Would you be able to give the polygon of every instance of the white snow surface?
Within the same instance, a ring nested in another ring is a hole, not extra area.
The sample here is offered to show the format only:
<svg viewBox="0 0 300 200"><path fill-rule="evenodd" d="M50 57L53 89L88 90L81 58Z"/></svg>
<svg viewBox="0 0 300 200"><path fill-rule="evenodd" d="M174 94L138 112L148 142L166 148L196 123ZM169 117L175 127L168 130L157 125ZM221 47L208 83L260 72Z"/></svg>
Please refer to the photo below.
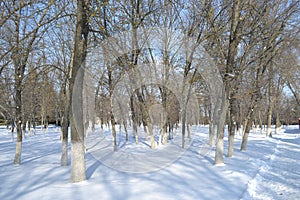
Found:
<svg viewBox="0 0 300 200"><path fill-rule="evenodd" d="M215 150L207 145L208 131L208 126L195 126L191 128L193 139L187 139L185 150L181 148L181 138L179 128L174 134L174 139L165 145L158 145L154 151L150 149L148 140L142 135L139 139L139 144L135 144L135 139L129 129L129 141L125 142L125 133L118 130L117 137L118 150L113 152L112 139L108 128L102 131L98 126L94 132L90 131L87 139L86 166L87 181L77 183L70 183L70 165L66 167L60 167L61 146L60 135L60 129L52 126L46 131L38 128L35 135L24 137L22 150L21 165L13 165L16 142L12 142L11 135L4 127L0 127L0 200L28 199L32 200L39 199L92 199L152 199L226 199L230 200L239 199L248 200L252 199L293 200L300 199L300 131L298 126L283 127L281 133L273 134L273 138L266 138L264 132L252 131L249 136L247 148L245 152L238 151L241 144L241 136L237 135L235 139L234 157L226 158L227 146L227 140L225 136L224 159L225 165L216 167L213 163ZM158 135L154 138L158 141Z"/></svg>

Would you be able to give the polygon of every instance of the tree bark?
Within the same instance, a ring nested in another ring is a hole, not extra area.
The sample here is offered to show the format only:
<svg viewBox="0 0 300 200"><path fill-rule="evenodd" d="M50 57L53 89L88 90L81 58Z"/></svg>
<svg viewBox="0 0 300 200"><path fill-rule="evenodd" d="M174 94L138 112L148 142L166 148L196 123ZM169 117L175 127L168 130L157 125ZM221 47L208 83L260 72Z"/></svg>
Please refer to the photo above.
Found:
<svg viewBox="0 0 300 200"><path fill-rule="evenodd" d="M66 101L63 115L62 120L61 128L62 134L62 149L61 162L61 166L67 166L68 164L68 134L69 122L70 104L71 104L70 99L70 94L68 90L66 96Z"/></svg>
<svg viewBox="0 0 300 200"><path fill-rule="evenodd" d="M273 102L269 101L269 105L267 117L267 128L266 137L270 137L270 136L272 137L271 131L272 117L273 108L272 103Z"/></svg>
<svg viewBox="0 0 300 200"><path fill-rule="evenodd" d="M191 69L191 61L187 61L184 71L183 85L182 90L183 99L182 118L182 148L185 148L185 134L187 123L187 110L190 97L192 90L192 85L188 83L191 82L193 82L196 74L197 74L197 67L194 71L191 80L188 80L188 75ZM189 88L186 88L187 87Z"/></svg>
<svg viewBox="0 0 300 200"><path fill-rule="evenodd" d="M138 139L137 124L137 118L136 114L137 114L134 108L134 98L132 95L130 98L130 106L132 118L133 132L135 139L136 144L138 144Z"/></svg>
<svg viewBox="0 0 300 200"><path fill-rule="evenodd" d="M113 113L113 94L114 86L112 74L112 69L110 65L111 64L107 64L108 80L109 95L110 109L110 120L112 127L113 146L113 151L116 151L117 149L116 129L115 124L116 124L115 117ZM122 109L121 107L120 109Z"/></svg>
<svg viewBox="0 0 300 200"><path fill-rule="evenodd" d="M22 144L22 130L21 126L22 118L22 110L21 108L22 104L21 86L21 82L17 77L16 79L16 87L15 85L16 93L16 111L15 109L16 115L16 122L17 138L16 151L14 159L14 164L19 165L17 164L21 164L21 160Z"/></svg>
<svg viewBox="0 0 300 200"><path fill-rule="evenodd" d="M141 93L137 90L136 89L136 94L138 98L141 111L142 112L143 120L145 120L145 121L147 125L150 137L151 149L155 149L156 147L156 141L155 143L153 128L151 120L149 114L149 109L144 100Z"/></svg>
<svg viewBox="0 0 300 200"><path fill-rule="evenodd" d="M184 108L182 114L182 148L185 148L185 137L186 123L186 108Z"/></svg>
<svg viewBox="0 0 300 200"><path fill-rule="evenodd" d="M234 141L236 117L237 112L236 108L236 104L235 93L237 92L238 84L237 78L238 80L237 74L235 74L236 67L236 63L235 58L238 52L239 39L238 32L238 27L240 19L240 8L241 0L234 0L233 3L233 7L231 19L231 23L229 44L226 67L225 86L226 94L229 102L228 115L228 151L227 156L232 158L234 150ZM233 76L233 78L230 77Z"/></svg>
<svg viewBox="0 0 300 200"><path fill-rule="evenodd" d="M216 148L215 155L215 165L225 164L224 163L224 158L223 154L224 148L224 131L225 117L224 119L220 118L218 123L216 125L218 130L217 131L218 135L217 136Z"/></svg>
<svg viewBox="0 0 300 200"><path fill-rule="evenodd" d="M28 135L30 138L31 134L31 117L28 121Z"/></svg>
<svg viewBox="0 0 300 200"><path fill-rule="evenodd" d="M72 107L70 119L71 125L71 182L78 182L86 180L86 167L85 163L84 134L83 109L83 91L84 69L85 62L87 51L88 35L89 31L88 16L88 1L84 0L77 0L77 16L76 29L74 43L74 53L72 67L72 72L70 92L70 99L72 103Z"/></svg>
<svg viewBox="0 0 300 200"><path fill-rule="evenodd" d="M224 164L224 158L223 154L224 148L224 128L226 116L226 109L222 109L227 106L225 98L223 99L218 99L214 108L214 113L218 113L217 114L213 119L214 127L216 127L217 131L217 137L215 155L215 165L219 165ZM221 90L222 96L225 97L225 91L223 90Z"/></svg>
<svg viewBox="0 0 300 200"><path fill-rule="evenodd" d="M273 73L273 67L270 67L269 78L269 86L268 90L269 90L268 106L267 123L267 128L266 137L272 137L271 131L272 119L273 110L274 104L274 90Z"/></svg>
<svg viewBox="0 0 300 200"><path fill-rule="evenodd" d="M216 136L215 132L216 133L214 124L211 122L209 124L209 145L212 147L216 146L215 145L215 134Z"/></svg>
<svg viewBox="0 0 300 200"><path fill-rule="evenodd" d="M281 127L280 116L279 111L276 111L276 127L275 128L276 134L280 133Z"/></svg>
<svg viewBox="0 0 300 200"><path fill-rule="evenodd" d="M263 124L261 116L261 111L258 111L259 121L259 125L261 134L262 134L263 126Z"/></svg>
<svg viewBox="0 0 300 200"><path fill-rule="evenodd" d="M14 164L21 164L22 139L22 131L21 127L22 119L22 80L24 73L25 69L25 65L23 64L19 54L20 49L19 48L19 34L20 24L21 10L19 10L15 24L16 25L15 36L16 43L13 50L12 55L15 71L15 82L14 86L15 94L15 110L16 120L17 138L16 151L14 159Z"/></svg>
<svg viewBox="0 0 300 200"><path fill-rule="evenodd" d="M116 125L115 118L113 112L113 101L112 94L111 92L110 99L110 105L111 109L110 113L110 117L112 128L113 145L113 151L117 151L117 143L116 134L116 130L115 123Z"/></svg>
<svg viewBox="0 0 300 200"><path fill-rule="evenodd" d="M235 128L235 124L234 126L235 120L235 114L237 113L232 113L234 109L234 105L230 104L230 108L228 110L228 150L227 157L231 157L233 156L234 148L234 144Z"/></svg>
<svg viewBox="0 0 300 200"><path fill-rule="evenodd" d="M162 114L163 115L161 120L162 122L163 137L162 142L163 145L167 143L168 141L168 136L167 132L168 134L167 128L168 126L167 121L168 117L167 108L167 93L166 88L163 87L159 87L162 98L162 103L164 110ZM166 81L167 83L167 80L163 80Z"/></svg>
<svg viewBox="0 0 300 200"><path fill-rule="evenodd" d="M249 116L246 120L245 126L245 130L243 136L242 144L241 145L241 149L239 150L243 151L246 151L247 144L248 140L249 132L250 132L251 124L253 120L254 116L254 112L252 108L251 111L249 112L251 112Z"/></svg>
<svg viewBox="0 0 300 200"><path fill-rule="evenodd" d="M123 124L125 131L126 137L126 141L128 141L128 136L127 125L127 121L125 120L124 119Z"/></svg>

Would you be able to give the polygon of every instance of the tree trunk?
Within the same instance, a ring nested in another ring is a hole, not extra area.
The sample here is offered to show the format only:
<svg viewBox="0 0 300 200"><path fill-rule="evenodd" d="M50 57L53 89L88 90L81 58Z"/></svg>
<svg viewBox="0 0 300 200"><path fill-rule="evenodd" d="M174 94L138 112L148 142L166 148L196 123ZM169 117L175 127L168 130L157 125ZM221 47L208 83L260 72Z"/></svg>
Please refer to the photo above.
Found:
<svg viewBox="0 0 300 200"><path fill-rule="evenodd" d="M111 119L112 129L113 144L113 151L117 151L117 146L116 131L115 122L114 113L113 115L112 110L110 114Z"/></svg>
<svg viewBox="0 0 300 200"><path fill-rule="evenodd" d="M281 128L280 115L278 111L276 111L276 127L275 128L276 134L280 133Z"/></svg>
<svg viewBox="0 0 300 200"><path fill-rule="evenodd" d="M228 150L227 157L231 157L233 156L234 148L234 135L235 137L234 130L234 125L232 125L230 129L230 131L228 135Z"/></svg>
<svg viewBox="0 0 300 200"><path fill-rule="evenodd" d="M22 124L21 128L22 126L22 138L25 139L26 125L26 119L25 121L23 116Z"/></svg>
<svg viewBox="0 0 300 200"><path fill-rule="evenodd" d="M44 127L44 115L43 114L41 115L41 130L43 130ZM43 108L42 108L43 109ZM43 112L42 112L43 113Z"/></svg>
<svg viewBox="0 0 300 200"><path fill-rule="evenodd" d="M16 93L16 111L15 109L16 115L16 121L17 137L16 150L14 160L14 164L18 165L21 164L21 160L22 142L22 130L21 126L22 120L22 102L21 85L21 81L19 76L18 73L17 74L15 87Z"/></svg>
<svg viewBox="0 0 300 200"><path fill-rule="evenodd" d="M167 108L167 93L166 88L162 87L159 87L162 98L162 103L164 111L162 113L163 117L162 115L161 123L162 121L163 135L162 144L165 145L168 141L167 127L168 127L167 119L170 117L168 117Z"/></svg>
<svg viewBox="0 0 300 200"><path fill-rule="evenodd" d="M169 131L168 129L169 135L169 140L172 140L173 138L173 132L174 126L173 122L169 121L168 125L169 127Z"/></svg>
<svg viewBox="0 0 300 200"><path fill-rule="evenodd" d="M231 96L229 103L230 101L230 103L228 111L228 150L227 157L232 157L234 152L234 141L236 126L236 122L237 110L236 101L237 101L234 96L235 94L236 93L232 93Z"/></svg>
<svg viewBox="0 0 300 200"><path fill-rule="evenodd" d="M74 88L72 96L72 107L70 119L71 125L71 182L78 182L86 180L85 154L84 139L84 132L83 111L83 107L82 88L83 80L79 80L84 78L83 77L83 69L79 69L77 75L76 82L77 86L74 86ZM74 67L73 65L73 71L74 69L75 65ZM82 74L82 77L79 76Z"/></svg>
<svg viewBox="0 0 300 200"><path fill-rule="evenodd" d="M238 36L240 19L241 5L240 7L241 1L237 0L233 2L233 7L231 19L230 35L229 40L229 46L228 50L226 66L225 87L227 97L229 102L228 113L228 152L227 156L232 158L234 149L235 122L235 118L237 113L236 110L236 103L235 94L238 89L238 84L240 84L238 81L239 76L235 73L236 67L236 63L235 58L238 53L238 46L240 42L240 38Z"/></svg>
<svg viewBox="0 0 300 200"><path fill-rule="evenodd" d="M62 149L61 162L61 166L67 166L68 164L68 136L69 120L70 106L71 102L70 101L69 92L67 92L66 96L66 100L65 107L62 119L61 129L62 133Z"/></svg>
<svg viewBox="0 0 300 200"><path fill-rule="evenodd" d="M36 135L36 127L35 114L33 117L33 123L32 121L33 127L34 135Z"/></svg>
<svg viewBox="0 0 300 200"><path fill-rule="evenodd" d="M103 116L103 111L101 114L100 122L101 126L100 124L101 130L102 131L103 131L104 119L102 116Z"/></svg>
<svg viewBox="0 0 300 200"><path fill-rule="evenodd" d="M216 117L217 119L218 114L218 110L216 109L211 109L210 113L210 117L209 132L209 142L211 147L215 147L216 143L216 136L218 135L217 131L218 133L217 125L215 121Z"/></svg>
<svg viewBox="0 0 300 200"><path fill-rule="evenodd" d="M64 117L63 116L62 129L62 147L61 162L61 166L67 166L68 164L68 119Z"/></svg>
<svg viewBox="0 0 300 200"><path fill-rule="evenodd" d="M74 122L71 121L71 138L72 136L71 145L71 182L78 182L86 180L86 172L85 159L85 155L84 142L83 141L78 134L79 134L76 129Z"/></svg>
<svg viewBox="0 0 300 200"><path fill-rule="evenodd" d="M141 112L142 112L142 120L145 120L145 122L147 126L150 136L151 148L154 149L156 148L156 141L155 143L153 128L149 113L149 109L140 91L136 90L135 93L138 99ZM130 81L134 84L135 86L135 82L134 81ZM133 78L132 76L131 79Z"/></svg>
<svg viewBox="0 0 300 200"><path fill-rule="evenodd" d="M187 123L187 127L188 137L190 141L191 139L191 134L190 129L190 125L191 124Z"/></svg>
<svg viewBox="0 0 300 200"><path fill-rule="evenodd" d="M271 136L272 138L271 131L272 117L272 113L273 109L272 108L271 102L270 100L269 105L267 117L267 128L266 137L270 137Z"/></svg>
<svg viewBox="0 0 300 200"><path fill-rule="evenodd" d="M168 126L166 122L165 122L163 126L163 138L162 143L163 145L167 143L168 141L168 133L167 128Z"/></svg>
<svg viewBox="0 0 300 200"><path fill-rule="evenodd" d="M246 148L249 134L251 125L251 120L250 122L247 118L245 125L245 128L244 132L241 146L240 151L246 151Z"/></svg>
<svg viewBox="0 0 300 200"><path fill-rule="evenodd" d="M260 132L262 135L263 125L263 124L261 116L261 111L258 112L259 118L259 122Z"/></svg>
<svg viewBox="0 0 300 200"><path fill-rule="evenodd" d="M241 146L240 151L246 151L246 148L249 134L252 122L254 118L254 110L256 107L256 102L253 107L249 109L250 114L249 115L246 119L245 124L245 130L244 132Z"/></svg>
<svg viewBox="0 0 300 200"><path fill-rule="evenodd" d="M211 121L209 124L209 145L212 147L216 146L215 145L215 134L216 136L215 132L216 134L215 127Z"/></svg>
<svg viewBox="0 0 300 200"><path fill-rule="evenodd" d="M189 80L187 79L189 71L190 71L191 62L188 62L186 65L184 75L182 91L183 97L183 102L182 119L182 148L185 148L185 132L187 120L187 109L189 101L190 95L191 95L192 85L187 83L191 80ZM193 80L197 72L197 70L196 68L193 74L192 79ZM188 85L187 91L186 89L186 85Z"/></svg>
<svg viewBox="0 0 300 200"><path fill-rule="evenodd" d="M28 135L30 138L31 134L31 117L28 121Z"/></svg>
<svg viewBox="0 0 300 200"><path fill-rule="evenodd" d="M133 122L133 128L136 145L137 144L139 143L138 132L137 127L137 123L135 122Z"/></svg>
<svg viewBox="0 0 300 200"><path fill-rule="evenodd" d="M248 113L249 113L245 121L245 125L243 137L241 146L240 151L246 151L246 148L249 134L251 127L252 121L253 123L255 110L257 107L258 100L257 98L252 107L250 105L249 109Z"/></svg>
<svg viewBox="0 0 300 200"><path fill-rule="evenodd" d="M186 123L186 109L184 108L182 115L182 148L185 148L185 137Z"/></svg>
<svg viewBox="0 0 300 200"><path fill-rule="evenodd" d="M70 92L70 99L72 103L72 108L70 117L71 127L71 182L78 182L86 180L86 167L85 163L84 134L83 109L83 91L84 69L85 62L87 50L88 35L89 31L88 16L88 1L84 0L77 0L77 16L76 29L74 43L74 53L72 67L72 72Z"/></svg>
<svg viewBox="0 0 300 200"><path fill-rule="evenodd" d="M138 143L138 138L137 123L137 118L136 113L134 109L134 100L133 98L135 97L131 96L130 100L130 104L132 119L133 128L133 132L135 139L137 145Z"/></svg>
<svg viewBox="0 0 300 200"><path fill-rule="evenodd" d="M139 100L140 106L142 113L143 118L145 121L146 122L150 137L151 149L155 149L156 147L156 143L154 137L153 127L149 114L149 110L147 106L146 106L144 101L140 93L137 91L138 98Z"/></svg>
<svg viewBox="0 0 300 200"><path fill-rule="evenodd" d="M127 125L126 120L123 120L123 124L125 131L126 137L126 141L128 141L128 136Z"/></svg>
<svg viewBox="0 0 300 200"><path fill-rule="evenodd" d="M12 138L12 142L14 142L14 135L15 125L15 121L12 117L11 122L11 130Z"/></svg>
<svg viewBox="0 0 300 200"><path fill-rule="evenodd" d="M49 123L49 116L46 116L45 124L45 128L47 132L48 131Z"/></svg>
<svg viewBox="0 0 300 200"><path fill-rule="evenodd" d="M220 122L219 122L217 127L218 129L218 138L216 144L215 161L215 165L225 164L224 163L224 159L223 155L224 147L224 122L221 122L221 119ZM222 125L223 123L223 127Z"/></svg>
<svg viewBox="0 0 300 200"><path fill-rule="evenodd" d="M222 88L219 92L222 93L222 99L217 99L216 101L216 105L213 112L217 114L213 117L214 128L215 126L217 129L217 137L215 155L215 165L220 165L224 164L224 159L223 155L224 147L224 128L226 117L226 109L223 109L228 107L228 105L226 105L225 94L225 92Z"/></svg>
<svg viewBox="0 0 300 200"><path fill-rule="evenodd" d="M273 71L272 67L270 67L269 82L269 99L268 97L269 103L268 107L267 122L267 128L266 137L270 137L270 136L272 137L271 131L272 119L273 110L274 102L274 93L273 89L274 91L273 78Z"/></svg>
<svg viewBox="0 0 300 200"><path fill-rule="evenodd" d="M110 107L110 120L112 127L113 146L113 151L116 151L117 149L116 129L115 125L116 123L115 118L113 112L113 88L114 88L113 84L112 69L110 65L111 64L107 64L108 80L109 93ZM122 109L121 107L120 109Z"/></svg>
<svg viewBox="0 0 300 200"><path fill-rule="evenodd" d="M24 137L25 139L24 134L26 131L26 125L27 121L28 120L24 119L26 117L22 116L24 117L21 119L23 119L22 122L22 129L24 133L23 134L23 139Z"/></svg>
<svg viewBox="0 0 300 200"><path fill-rule="evenodd" d="M240 121L240 120L236 122L235 135L240 132L238 131L242 129L242 125Z"/></svg>
<svg viewBox="0 0 300 200"><path fill-rule="evenodd" d="M151 122L150 121L150 117L148 116L147 120L148 130L149 128L150 139L151 145L151 149L155 149L156 147L156 143L154 138L153 127Z"/></svg>

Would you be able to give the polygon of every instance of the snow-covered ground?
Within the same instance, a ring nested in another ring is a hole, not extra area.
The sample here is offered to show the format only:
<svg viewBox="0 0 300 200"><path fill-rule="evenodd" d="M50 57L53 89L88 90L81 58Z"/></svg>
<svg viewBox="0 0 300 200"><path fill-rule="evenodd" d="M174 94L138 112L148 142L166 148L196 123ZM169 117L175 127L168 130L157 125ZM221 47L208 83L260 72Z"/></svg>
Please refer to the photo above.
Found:
<svg viewBox="0 0 300 200"><path fill-rule="evenodd" d="M87 144L86 163L88 180L80 183L73 184L69 183L70 167L60 167L60 153L61 149L60 132L58 128L52 127L46 132L39 129L30 137L26 136L23 142L22 157L22 163L19 167L12 164L15 148L15 143L11 141L11 134L6 131L5 127L0 127L0 200L29 199L125 199L240 199L246 200L253 199L282 199L289 200L300 199L300 131L297 126L284 127L281 134L273 134L273 138L266 139L264 134L256 133L250 134L246 152L240 152L241 136L237 136L235 143L235 153L233 158L225 158L225 166L213 166L214 152L207 144L208 127L201 126L192 128L193 137L191 141L187 140L187 149L180 148L181 141L179 131L174 134L174 140L166 145L160 145L154 150L149 149L149 142L141 136L138 146L130 133L129 142L124 140L124 133L118 132L118 151L113 152L111 137L108 130L101 131L98 127L94 133L89 133ZM227 141L225 141L225 154L227 149Z"/></svg>

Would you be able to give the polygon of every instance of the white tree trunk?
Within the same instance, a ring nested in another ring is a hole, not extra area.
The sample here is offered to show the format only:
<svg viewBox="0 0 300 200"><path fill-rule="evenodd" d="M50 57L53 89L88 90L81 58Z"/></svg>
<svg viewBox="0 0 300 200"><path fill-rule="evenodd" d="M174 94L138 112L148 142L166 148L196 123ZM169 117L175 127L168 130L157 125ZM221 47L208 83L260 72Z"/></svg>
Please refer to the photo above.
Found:
<svg viewBox="0 0 300 200"><path fill-rule="evenodd" d="M224 164L223 152L224 150L224 142L223 138L218 138L216 145L215 161L215 165L220 165Z"/></svg>
<svg viewBox="0 0 300 200"><path fill-rule="evenodd" d="M266 136L269 137L271 136L272 138L271 132L271 128L272 114L272 107L269 107L268 115L267 124L267 129Z"/></svg>
<svg viewBox="0 0 300 200"><path fill-rule="evenodd" d="M65 139L63 140L62 141L62 149L61 162L61 166L67 166L68 164L68 141L69 140Z"/></svg>
<svg viewBox="0 0 300 200"><path fill-rule="evenodd" d="M86 176L85 155L84 143L81 141L72 141L71 150L72 154L71 155L71 160L77 162L73 162L71 166L71 182L79 182L85 180L86 180Z"/></svg>
<svg viewBox="0 0 300 200"><path fill-rule="evenodd" d="M17 165L21 164L21 159L22 145L22 141L17 141L16 146L16 151L14 159L14 164Z"/></svg>

